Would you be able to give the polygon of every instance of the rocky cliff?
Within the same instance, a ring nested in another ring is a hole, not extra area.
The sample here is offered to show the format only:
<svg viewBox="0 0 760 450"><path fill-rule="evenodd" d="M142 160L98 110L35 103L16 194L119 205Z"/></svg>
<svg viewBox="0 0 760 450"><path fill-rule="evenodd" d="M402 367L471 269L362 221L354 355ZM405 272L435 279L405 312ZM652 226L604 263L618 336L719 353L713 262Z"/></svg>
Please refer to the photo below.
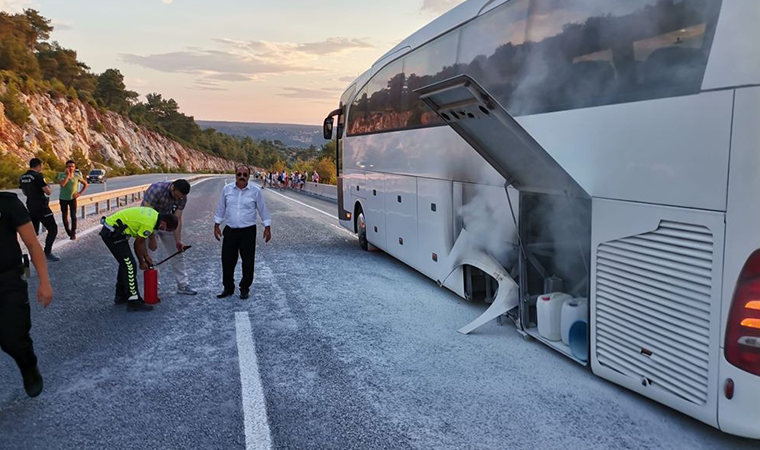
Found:
<svg viewBox="0 0 760 450"><path fill-rule="evenodd" d="M229 171L234 169L232 162L192 149L138 125L117 113L99 110L79 101L70 101L65 98L54 99L45 94L20 95L20 100L27 105L31 113L29 122L22 127L7 119L2 103L0 103L0 159L12 154L24 162L43 151L50 151L64 162L78 149L97 166L116 167L135 166L142 169L161 168L192 171Z"/></svg>

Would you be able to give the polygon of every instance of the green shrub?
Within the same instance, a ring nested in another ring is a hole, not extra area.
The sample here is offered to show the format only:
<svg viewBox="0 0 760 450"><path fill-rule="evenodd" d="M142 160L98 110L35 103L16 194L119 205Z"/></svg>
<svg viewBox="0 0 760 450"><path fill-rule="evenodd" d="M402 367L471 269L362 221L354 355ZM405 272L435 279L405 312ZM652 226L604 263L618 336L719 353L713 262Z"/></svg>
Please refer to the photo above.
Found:
<svg viewBox="0 0 760 450"><path fill-rule="evenodd" d="M6 117L18 126L23 127L28 123L31 112L25 103L21 101L19 91L15 84L11 83L6 86L6 90L0 97L0 101L4 106Z"/></svg>
<svg viewBox="0 0 760 450"><path fill-rule="evenodd" d="M0 189L11 189L18 188L19 182L19 178L25 171L23 161L15 155L9 153L0 156Z"/></svg>

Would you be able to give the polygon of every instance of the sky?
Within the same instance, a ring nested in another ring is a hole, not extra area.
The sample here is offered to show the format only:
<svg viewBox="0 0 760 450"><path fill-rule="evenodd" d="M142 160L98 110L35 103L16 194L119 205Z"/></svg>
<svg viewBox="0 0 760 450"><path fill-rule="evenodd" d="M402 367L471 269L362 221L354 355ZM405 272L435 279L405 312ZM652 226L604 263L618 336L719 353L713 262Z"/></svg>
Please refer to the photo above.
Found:
<svg viewBox="0 0 760 450"><path fill-rule="evenodd" d="M178 101L182 112L201 120L312 124L320 125L325 116L337 106L340 95L353 79L370 67L375 60L400 41L463 0L333 0L329 2L310 0L0 0L0 10L13 12L32 7L52 21L55 29L51 37L65 47L76 50L80 59L97 72L116 67L124 74L127 87L143 95L154 92Z"/></svg>

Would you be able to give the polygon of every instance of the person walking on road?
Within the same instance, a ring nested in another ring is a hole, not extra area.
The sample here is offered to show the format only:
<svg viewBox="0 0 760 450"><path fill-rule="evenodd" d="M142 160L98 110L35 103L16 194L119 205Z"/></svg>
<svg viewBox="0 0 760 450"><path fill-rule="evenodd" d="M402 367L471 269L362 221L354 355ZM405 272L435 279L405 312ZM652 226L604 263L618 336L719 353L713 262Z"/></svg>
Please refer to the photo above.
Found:
<svg viewBox="0 0 760 450"><path fill-rule="evenodd" d="M214 235L217 240L221 240L224 235L222 246L223 292L216 297L221 298L230 297L234 292L234 273L239 255L242 260L242 279L240 283L240 298L244 300L249 298L250 289L254 278L254 265L255 259L257 212L261 216L261 220L264 227L263 237L267 243L271 240L271 219L261 190L256 186L249 184L250 170L247 166L239 166L236 170L236 183L224 186L215 215ZM223 232L221 228L222 222L226 225Z"/></svg>
<svg viewBox="0 0 760 450"><path fill-rule="evenodd" d="M139 293L136 269L138 265L143 270L147 270L154 265L146 247L146 242L157 230L164 231L174 231L177 227L179 222L176 216L172 214L161 214L153 208L145 207L133 207L122 210L102 219L103 227L100 233L102 239L119 264L116 286L115 304L127 304L127 311L151 311L154 307L145 303ZM129 237L135 238L134 249L137 256L136 260L129 246ZM151 250L156 251L156 240L150 240Z"/></svg>
<svg viewBox="0 0 760 450"><path fill-rule="evenodd" d="M28 396L35 397L43 391L43 381L38 368L38 362L30 335L31 323L28 288L24 273L28 266L28 258L25 262L18 240L17 233L21 238L31 255L39 281L36 300L45 308L51 303L53 295L44 254L34 231L30 215L16 195L12 193L0 193L0 247L4 249L0 253L0 348L14 359L22 375L24 388Z"/></svg>
<svg viewBox="0 0 760 450"><path fill-rule="evenodd" d="M85 193L89 185L80 172L76 167L76 163L72 160L66 161L66 171L58 174L57 181L61 187L59 193L59 203L61 211L62 219L66 233L72 241L76 239L77 219L77 198ZM81 183L83 187L81 191L78 190Z"/></svg>
<svg viewBox="0 0 760 450"><path fill-rule="evenodd" d="M158 238L169 255L176 251L183 252L184 246L182 239L182 223L183 213L191 187L190 183L182 178L172 182L158 182L150 185L140 206L150 207L163 214L174 214L178 220L178 225L173 232L158 231L150 238L154 241ZM177 293L185 295L194 295L198 293L190 287L183 253L169 261L169 263L177 284Z"/></svg>
<svg viewBox="0 0 760 450"><path fill-rule="evenodd" d="M47 232L44 250L47 260L53 262L61 260L52 254L52 247L56 239L58 228L53 213L49 207L49 195L51 195L51 190L44 178L42 171L43 166L41 159L33 158L29 162L30 170L20 177L20 188L26 197L26 203L31 219L34 231L38 236L40 223L44 226Z"/></svg>

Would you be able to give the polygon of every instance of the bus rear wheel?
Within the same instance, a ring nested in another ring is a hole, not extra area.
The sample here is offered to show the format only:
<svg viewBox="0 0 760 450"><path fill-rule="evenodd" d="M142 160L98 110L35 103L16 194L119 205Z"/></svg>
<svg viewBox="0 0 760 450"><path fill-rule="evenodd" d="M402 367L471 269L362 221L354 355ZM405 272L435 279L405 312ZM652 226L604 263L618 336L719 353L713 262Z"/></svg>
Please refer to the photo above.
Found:
<svg viewBox="0 0 760 450"><path fill-rule="evenodd" d="M356 216L357 223L356 226L360 245L363 250L369 251L369 243L367 239L366 220L363 211L359 209Z"/></svg>

